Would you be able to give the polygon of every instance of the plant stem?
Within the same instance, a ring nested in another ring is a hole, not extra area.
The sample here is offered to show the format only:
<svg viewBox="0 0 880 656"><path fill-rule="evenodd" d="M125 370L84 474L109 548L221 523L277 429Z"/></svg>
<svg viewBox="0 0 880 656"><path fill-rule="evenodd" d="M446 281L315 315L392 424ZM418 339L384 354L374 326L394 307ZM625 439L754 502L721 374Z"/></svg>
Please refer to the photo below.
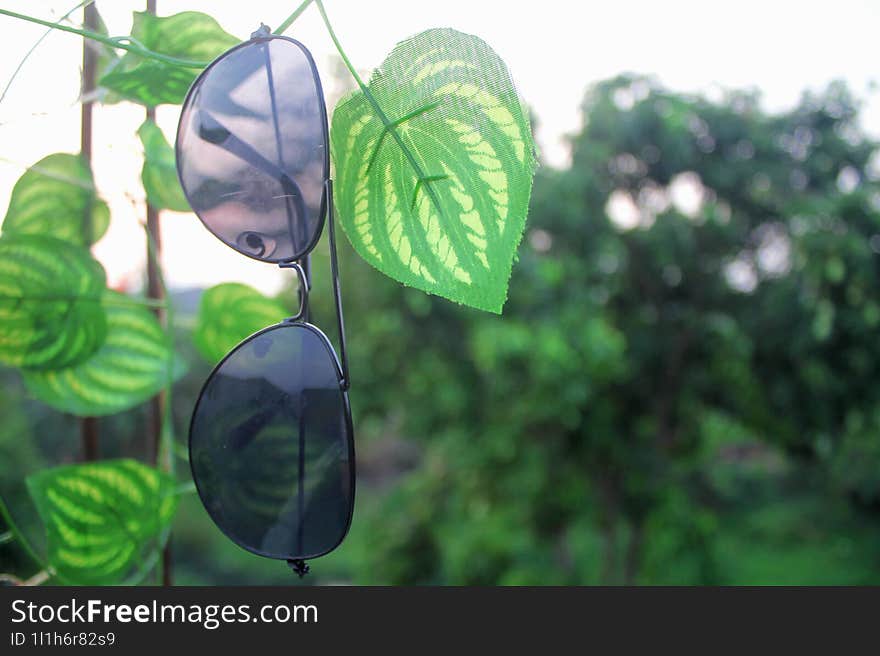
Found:
<svg viewBox="0 0 880 656"><path fill-rule="evenodd" d="M38 572L30 578L23 582L23 585L28 586L35 586L40 585L45 582L51 578L52 574L50 570L45 569Z"/></svg>
<svg viewBox="0 0 880 656"><path fill-rule="evenodd" d="M196 492L196 487L194 482L190 480L190 482L178 485L174 493L177 495L191 494Z"/></svg>
<svg viewBox="0 0 880 656"><path fill-rule="evenodd" d="M314 0L330 36L340 56L359 87L368 97L373 105L375 110L384 118L384 114L370 93L368 88L362 80L343 49L333 29L321 0Z"/></svg>
<svg viewBox="0 0 880 656"><path fill-rule="evenodd" d="M70 177L56 173L37 164L29 164L14 160L6 157L0 156L0 161L7 163L28 171L33 171L51 179L73 185L88 191L95 191L96 189L93 183L85 180Z"/></svg>
<svg viewBox="0 0 880 656"><path fill-rule="evenodd" d="M173 398L172 394L173 378L174 346L173 328L174 324L174 312L158 259L158 251L152 233L145 225L148 253L148 261L153 261L155 265L156 281L160 293L166 302L165 323L165 332L168 349L168 361L166 365L166 377L163 398L161 419L160 448L157 454L157 465L173 476L174 472L174 451L176 444L172 414L172 408ZM163 570L162 575L163 585L172 585L171 570L171 537L170 529L165 540L162 555Z"/></svg>
<svg viewBox="0 0 880 656"><path fill-rule="evenodd" d="M327 16L322 0L313 0L318 8L326 28L342 60L364 95L383 124L386 132L391 134L415 172L417 179L423 182L425 190L431 199L439 213L443 215L443 208L430 182L429 176L426 176L413 154L403 141L396 128L396 122L388 119L372 93L356 71L343 49Z"/></svg>
<svg viewBox="0 0 880 656"><path fill-rule="evenodd" d="M32 301L42 302L53 301L89 301L99 303L103 305L118 306L124 307L134 305L155 308L165 308L167 305L165 301L158 301L154 299L144 298L138 298L122 295L119 295L123 297L111 296L98 296L67 294L15 296L0 294L0 301L13 301L17 302Z"/></svg>
<svg viewBox="0 0 880 656"><path fill-rule="evenodd" d="M158 277L162 247L159 210L147 200L146 205L146 229L149 234L154 256L150 257L148 252L147 263L147 288L146 297L156 302L162 302L162 289L159 284ZM160 392L150 400L150 414L149 437L151 456L154 462L158 466L162 425L162 400ZM166 329L163 309L159 307L154 307L154 312L160 324ZM146 107L146 117L148 121L155 122L156 116L155 107ZM147 9L148 13L155 13L155 4L148 2Z"/></svg>
<svg viewBox="0 0 880 656"><path fill-rule="evenodd" d="M80 426L82 457L85 462L99 459L99 431L97 418L93 416L81 417ZM81 157L85 160L87 168L91 171L93 136L93 103L85 99L81 104ZM84 99L90 96L95 87L97 56L90 42L83 40L82 95ZM91 244L93 240L93 228L92 213L94 197L90 194L82 218L82 234L84 244ZM94 30L98 29L98 12L93 2L84 6L84 25L87 29Z"/></svg>
<svg viewBox="0 0 880 656"><path fill-rule="evenodd" d="M53 575L47 570L41 570L28 579L27 580L23 580L16 576L6 573L0 574L0 583L4 583L16 586L35 586L40 585L49 579Z"/></svg>
<svg viewBox="0 0 880 656"><path fill-rule="evenodd" d="M29 58L45 39L52 32L53 28L49 28L34 44L23 57L12 74L0 96L0 104L4 100L13 82L24 65ZM66 20L74 11L85 5L91 4L96 0L84 0L71 9L60 18L55 24L59 24Z"/></svg>
<svg viewBox="0 0 880 656"><path fill-rule="evenodd" d="M44 570L55 573L44 560L40 557L17 525L13 518L2 497L0 497L0 515L6 524L9 531L21 545L28 556Z"/></svg>
<svg viewBox="0 0 880 656"><path fill-rule="evenodd" d="M148 258L156 262L156 279L161 296L164 300L163 305L165 309L165 332L169 356L166 370L165 391L167 402L164 407L162 426L162 451L160 460L164 470L170 473L174 474L174 448L175 444L173 423L171 413L171 399L173 380L174 341L173 330L175 323L173 306L161 268L158 262L158 254L155 242L151 233L145 227L148 250Z"/></svg>
<svg viewBox="0 0 880 656"><path fill-rule="evenodd" d="M0 8L0 14L34 23L55 29L75 34L102 43L111 47L128 51L143 57L156 60L171 65L187 68L202 69L206 67L209 62L201 62L176 58L152 51L139 44L131 36L115 37L108 37L93 31L66 26L23 14Z"/></svg>
<svg viewBox="0 0 880 656"><path fill-rule="evenodd" d="M81 104L81 155L87 166L91 171L93 134L93 102L85 99ZM96 53L89 42L83 40L82 71L82 98L88 98L94 89L95 85L97 58ZM93 240L93 223L92 218L93 198L90 194L82 219L82 235L84 244L91 244ZM94 2L84 6L84 26L91 29L98 29L98 15Z"/></svg>
<svg viewBox="0 0 880 656"><path fill-rule="evenodd" d="M304 0L294 12L283 21L276 30L274 30L273 34L280 35L284 33L290 26L308 7L312 2L314 0Z"/></svg>
<svg viewBox="0 0 880 656"><path fill-rule="evenodd" d="M160 274L162 245L159 209L146 200L146 229L148 236L147 278L148 282L147 297L159 301L164 300L164 285L160 283ZM160 463L163 447L162 441L166 430L167 411L169 407L169 385L167 379L165 388L150 399L149 410L150 420L148 430L155 465L169 471L168 463ZM161 581L163 586L171 586L173 582L173 555L171 545L170 529L161 554ZM170 329L170 325L162 308L154 308L155 315L166 334ZM146 13L155 16L157 12L157 0L146 0ZM146 107L146 120L156 123L156 111L154 107ZM171 376L172 360L169 360L167 376ZM173 341L170 355L173 359Z"/></svg>

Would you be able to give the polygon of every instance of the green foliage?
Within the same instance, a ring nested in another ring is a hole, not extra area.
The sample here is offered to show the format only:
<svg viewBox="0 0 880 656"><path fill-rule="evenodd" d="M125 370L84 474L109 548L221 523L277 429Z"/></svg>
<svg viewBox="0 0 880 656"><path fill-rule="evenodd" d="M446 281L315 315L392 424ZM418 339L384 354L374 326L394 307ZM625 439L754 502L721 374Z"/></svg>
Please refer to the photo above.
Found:
<svg viewBox="0 0 880 656"><path fill-rule="evenodd" d="M150 51L181 59L208 62L221 53L237 44L239 40L224 31L212 17L198 12L184 12L166 17L157 17L146 12L134 12L131 37ZM162 104L180 104L199 71L143 57L133 52L127 52L113 69L99 79L99 84L124 98L150 107Z"/></svg>
<svg viewBox="0 0 880 656"><path fill-rule="evenodd" d="M880 345L876 340L880 214L878 181L869 164L878 145L859 131L856 104L840 86L807 97L790 113L768 117L753 96L733 93L720 102L672 93L643 78L623 77L593 87L584 102L584 130L574 137L571 169L538 172L526 238L520 247L503 320L418 297L373 276L356 260L343 262L348 327L357 340L351 351L353 376L368 395L352 395L359 434L360 496L376 495L360 518L370 529L352 535L355 581L367 583L582 583L715 584L877 582L876 551L880 544L878 444ZM637 225L614 222L611 195L627 195L637 209ZM681 185L692 185L699 202L689 206L678 197ZM416 454L397 461L406 446Z"/></svg>
<svg viewBox="0 0 880 656"><path fill-rule="evenodd" d="M100 348L88 359L74 366L56 370L24 372L24 380L28 390L41 401L59 410L82 416L100 416L120 412L142 403L162 389L169 381L180 377L184 372L184 364L175 357L168 339L152 312L124 295L107 290L104 295L107 320L107 336Z"/></svg>
<svg viewBox="0 0 880 656"><path fill-rule="evenodd" d="M46 529L49 563L65 581L82 585L104 585L120 583L142 566L148 550L167 527L177 506L174 480L166 474L129 459L123 459L45 469L27 478L27 486Z"/></svg>
<svg viewBox="0 0 880 656"><path fill-rule="evenodd" d="M841 84L805 98L789 113L766 115L756 94L731 92L718 101L670 92L649 79L624 76L595 85L584 98L584 128L572 138L572 167L539 172L530 198L533 159L530 130L502 62L480 40L448 30L432 30L398 46L364 89L342 100L333 118L332 143L340 219L361 260L342 247L343 282L357 394L351 394L358 433L359 508L350 538L314 572L325 579L373 583L645 584L877 583L880 545L880 358L877 259L880 248L880 191L874 142L859 128L858 105ZM170 353L149 312L117 298L105 308L111 328L105 343L78 325L104 280L82 248L18 233L17 225L52 235L56 213L36 212L32 223L9 214L0 243L0 353L6 363L55 367L61 351L86 360L51 373L25 373L31 391L75 412L102 412L148 369L160 385ZM47 524L51 564L71 581L120 582L145 558L174 511L170 479L139 465L80 468L68 483L30 483ZM277 563L263 563L221 539L194 498L176 542L182 581L277 582ZM288 315L283 306L242 285L222 285L204 294L194 342L212 364L247 335ZM140 103L179 102L196 71L129 52L104 80ZM203 41L188 35L188 19L138 17L134 36L159 53L207 60L235 42L209 21L193 18L191 31L214 35ZM142 128L151 199L166 207L181 199L169 180L169 148L153 125ZM8 436L52 434L58 418L18 397L10 384ZM495 312L506 302L512 260L516 259L503 321L403 288L366 264L414 287ZM184 422L204 375L196 371L171 410ZM312 311L321 319L332 315L330 289L312 295ZM74 242L85 205L61 222ZM38 457L29 450L8 449L21 471ZM616 220L613 198L635 208L628 223ZM145 347L132 354L123 324L132 328ZM315 249L316 270L327 270L326 252ZM531 218L526 240L518 246L529 201ZM37 207L57 195L22 196ZM497 224L501 206L509 208L503 230ZM140 420L137 412L108 422ZM682 188L697 202L681 202Z"/></svg>
<svg viewBox="0 0 880 656"><path fill-rule="evenodd" d="M281 320L290 314L279 301L268 298L249 286L238 283L224 283L213 287L205 291L201 298L196 325L193 335L194 342L201 355L210 363L214 364L224 357L230 350L242 340L257 331Z"/></svg>
<svg viewBox="0 0 880 656"><path fill-rule="evenodd" d="M96 194L90 168L80 156L57 152L44 158L29 168L16 183L13 189L7 213L2 225L4 234L43 234L80 245L92 244L106 232L110 219L109 208ZM84 240L84 218L91 207L91 239Z"/></svg>
<svg viewBox="0 0 880 656"><path fill-rule="evenodd" d="M51 237L4 232L0 240L0 320L4 329L0 333L0 361L10 365L35 370L57 369L74 365L87 359L99 348L107 333L107 321L100 301L105 283L105 271L84 248Z"/></svg>
<svg viewBox="0 0 880 656"><path fill-rule="evenodd" d="M481 39L448 29L429 30L398 44L372 77L367 90L357 90L337 104L332 123L332 152L336 170L336 195L341 223L355 250L374 267L400 282L474 307L501 313L514 256L524 228L535 162L530 127L504 63Z"/></svg>
<svg viewBox="0 0 880 656"><path fill-rule="evenodd" d="M98 50L97 73L99 77L109 72L119 64L121 58L115 50L106 45L95 42L90 42L90 46ZM98 11L97 6L93 5L94 10L97 17L97 27L96 32L104 36L109 36L108 30L103 18ZM106 97L101 100L106 101Z"/></svg>
<svg viewBox="0 0 880 656"><path fill-rule="evenodd" d="M880 437L880 403L869 412L858 410L851 410L844 423L845 427L841 442L834 450L831 463L833 479L837 486L851 494L862 504L870 507L880 503Z"/></svg>
<svg viewBox="0 0 880 656"><path fill-rule="evenodd" d="M156 208L182 212L189 211L190 207L185 198L177 176L174 152L166 140L160 128L152 121L148 119L140 126L138 133L144 148L144 162L141 178L146 194L148 202Z"/></svg>

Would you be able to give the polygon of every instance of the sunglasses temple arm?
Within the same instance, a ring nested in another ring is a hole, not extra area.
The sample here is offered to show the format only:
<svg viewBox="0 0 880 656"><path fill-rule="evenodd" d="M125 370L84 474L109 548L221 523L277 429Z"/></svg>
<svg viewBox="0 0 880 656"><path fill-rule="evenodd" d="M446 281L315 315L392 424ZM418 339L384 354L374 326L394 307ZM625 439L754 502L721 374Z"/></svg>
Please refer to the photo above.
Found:
<svg viewBox="0 0 880 656"><path fill-rule="evenodd" d="M344 391L350 388L350 379L347 358L346 339L345 335L344 322L338 266L335 233L335 218L332 188L332 180L328 179L325 184L326 205L328 209L328 214L330 249L331 267L333 290L336 307L337 321L339 335L341 368L342 374L341 386Z"/></svg>

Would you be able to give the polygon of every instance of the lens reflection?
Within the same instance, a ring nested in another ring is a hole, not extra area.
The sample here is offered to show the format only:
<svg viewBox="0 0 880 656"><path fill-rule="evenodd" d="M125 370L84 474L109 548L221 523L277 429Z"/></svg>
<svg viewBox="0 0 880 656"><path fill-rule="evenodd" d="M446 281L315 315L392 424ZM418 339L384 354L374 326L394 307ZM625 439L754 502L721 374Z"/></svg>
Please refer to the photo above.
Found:
<svg viewBox="0 0 880 656"><path fill-rule="evenodd" d="M289 39L275 38L247 44L232 50L213 63L195 83L182 110L177 139L177 162L182 186L193 210L213 233L230 246L251 257L274 263L298 258L312 247L320 231L323 188L329 167L326 139L326 119L319 79L304 48Z"/></svg>
<svg viewBox="0 0 880 656"><path fill-rule="evenodd" d="M203 504L219 527L239 544L262 555L285 559L314 557L333 549L346 534L353 503L352 443L347 401L340 388L338 371L326 339L312 326L293 324L274 327L247 340L234 350L208 379L194 412L190 434L191 466Z"/></svg>

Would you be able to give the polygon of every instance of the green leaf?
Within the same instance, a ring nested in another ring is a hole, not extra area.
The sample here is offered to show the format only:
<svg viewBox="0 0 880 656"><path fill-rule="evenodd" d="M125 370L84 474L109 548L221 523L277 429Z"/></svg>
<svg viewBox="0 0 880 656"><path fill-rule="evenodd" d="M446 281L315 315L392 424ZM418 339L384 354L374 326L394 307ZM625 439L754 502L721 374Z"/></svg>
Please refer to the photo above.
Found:
<svg viewBox="0 0 880 656"><path fill-rule="evenodd" d="M342 225L356 251L376 268L400 282L481 309L500 312L505 300L513 259L524 228L535 164L530 126L503 61L481 39L449 29L433 29L400 43L374 74L367 88L376 105L360 89L339 102L332 118L332 151L336 172L335 196Z"/></svg>
<svg viewBox="0 0 880 656"><path fill-rule="evenodd" d="M166 17L157 17L145 12L134 12L132 37L149 50L180 59L199 61L210 61L226 50L238 44L240 40L224 31L212 17L202 13L189 11ZM147 106L182 103L186 93L199 71L145 58L128 51L114 69L100 79L99 84L125 98Z"/></svg>
<svg viewBox="0 0 880 656"><path fill-rule="evenodd" d="M45 235L81 245L94 243L103 235L109 225L110 215L108 206L96 195L91 171L85 160L79 155L56 153L44 158L29 168L15 184L3 225L4 233L20 233ZM88 240L84 238L84 217L91 208L91 236Z"/></svg>
<svg viewBox="0 0 880 656"><path fill-rule="evenodd" d="M208 362L215 363L221 359L238 343L255 332L279 321L290 314L280 302L264 296L254 289L246 285L238 283L224 283L206 290L201 298L196 325L193 336L195 344L201 354Z"/></svg>
<svg viewBox="0 0 880 656"><path fill-rule="evenodd" d="M148 202L157 208L183 212L191 210L185 198L177 176L174 150L170 146L160 128L152 121L148 119L139 127L138 134L144 147L145 159L141 177L146 193Z"/></svg>
<svg viewBox="0 0 880 656"><path fill-rule="evenodd" d="M121 459L59 467L41 471L27 478L28 490L46 527L49 564L67 581L82 585L104 585L120 583L142 564L165 528L169 525L177 506L174 480L162 472L129 459Z"/></svg>
<svg viewBox="0 0 880 656"><path fill-rule="evenodd" d="M125 62L125 57L140 58L129 52L114 70L100 79L100 84L112 92L105 99L108 104L118 100L130 100L152 108L161 104L181 104L186 92L194 79L194 70L171 66L154 60L144 60L136 64L131 60Z"/></svg>
<svg viewBox="0 0 880 656"><path fill-rule="evenodd" d="M125 295L106 290L104 298L107 321L107 337L99 349L88 359L75 366L56 371L24 372L24 379L27 389L39 400L59 410L82 416L101 416L120 412L143 403L166 385L170 377L174 380L184 374L184 364L173 356L166 336L153 313Z"/></svg>
<svg viewBox="0 0 880 656"><path fill-rule="evenodd" d="M87 359L98 349L104 340L107 332L106 317L100 301L106 284L104 270L85 248L47 236L4 233L0 240L0 362L14 366L43 370L67 367Z"/></svg>
<svg viewBox="0 0 880 656"><path fill-rule="evenodd" d="M121 58L114 49L107 45L93 40L86 40L83 42L96 49L97 55L97 70L101 76L115 68L121 60ZM97 16L97 27L96 32L105 36L109 36L109 32L103 18L95 6L95 13Z"/></svg>

